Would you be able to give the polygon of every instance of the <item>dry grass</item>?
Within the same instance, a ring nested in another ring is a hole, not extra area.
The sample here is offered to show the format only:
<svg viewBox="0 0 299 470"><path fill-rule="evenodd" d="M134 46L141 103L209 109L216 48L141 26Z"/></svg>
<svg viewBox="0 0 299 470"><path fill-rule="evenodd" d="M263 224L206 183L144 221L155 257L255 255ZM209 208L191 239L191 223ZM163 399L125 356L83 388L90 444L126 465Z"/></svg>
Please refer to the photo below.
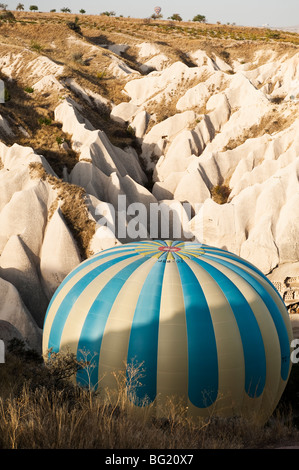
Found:
<svg viewBox="0 0 299 470"><path fill-rule="evenodd" d="M0 33L1 37L0 50L2 54L6 54L8 49L13 52L22 53L24 65L12 83L7 85L12 99L0 108L17 134L13 140L23 145L29 146L44 154L60 177L64 166L71 170L77 160L77 156L71 152L63 152L57 145L56 138L68 141L69 136L63 135L59 123L55 123L53 117L55 108L59 103L59 93L25 93L25 89L34 85L30 80L30 71L24 66L35 57L41 54L64 68L63 77L71 76L83 87L99 94L116 104L129 99L122 93L126 80L114 77L108 69L115 54L99 46L111 44L129 44L129 48L121 59L132 68L138 70L136 42L147 42L149 38L170 58L170 63L180 60L190 66L194 66L188 54L198 49L204 49L209 56L218 55L229 63L237 58L243 57L245 62L253 59L254 55L262 46L265 51L258 65L267 60L267 51L276 53L277 57L286 53L290 56L296 53L296 42L299 36L281 32L279 38L269 38L269 31L262 28L243 28L236 26L201 24L186 22L146 21L142 19L108 17L104 15L79 15L79 23L83 36L78 35L68 27L67 23L76 19L76 15L59 13L13 12L17 21L12 24L4 22L0 23ZM125 133L119 124L109 121L109 109L100 111L88 105L78 96L69 90L69 94L84 107L84 113L96 128L104 130L110 140L121 147L128 145L136 145L135 140ZM176 113L176 104L180 96L189 88L197 84L185 82L181 87L171 101L158 106L150 105L148 110L156 114L156 123ZM46 113L52 118L52 126L37 126L38 118ZM18 125L22 125L29 134L27 138L19 132ZM2 133L1 138L8 144L12 143L10 138ZM80 60L74 60L74 52L80 54ZM32 51L32 44L38 45L38 50ZM197 113L202 113L206 109L198 109ZM29 117L24 124L24 115ZM150 120L150 126L154 125L154 120Z"/></svg>
<svg viewBox="0 0 299 470"><path fill-rule="evenodd" d="M90 219L85 202L86 193L82 187L64 182L58 178L52 176L48 174L40 163L32 163L29 165L31 178L39 178L49 183L58 193L58 200L62 202L60 208L65 220L73 235L77 243L82 259L84 259L90 256L89 245L92 238L95 232L95 222ZM52 214L55 209L55 205L51 209Z"/></svg>
<svg viewBox="0 0 299 470"><path fill-rule="evenodd" d="M275 133L280 132L287 128L295 121L297 117L296 113L293 113L287 116L278 116L277 113L270 113L264 116L263 116L259 124L254 124L251 128L247 129L237 138L230 139L226 146L223 149L223 151L232 150L236 148L246 142L246 140L263 136L265 134L271 135Z"/></svg>
<svg viewBox="0 0 299 470"><path fill-rule="evenodd" d="M61 353L51 356L51 361L44 364L36 354L24 350L23 346L15 342L8 352L5 367L0 368L0 449L233 449L278 447L287 442L298 437L298 432L292 425L289 413L283 414L279 411L263 428L240 418L222 418L212 417L208 419L195 421L186 417L185 409L169 398L163 410L163 418L152 417L153 405L141 407L137 414L128 396L135 392L126 381L123 372L114 373L116 386L114 392L105 390L94 391L77 387L68 379L81 367L88 367L87 363L79 364L70 353Z"/></svg>
<svg viewBox="0 0 299 470"><path fill-rule="evenodd" d="M211 194L213 201L217 203L218 204L225 204L228 200L231 190L229 187L229 186L222 184L223 185L218 185L214 186L211 190Z"/></svg>

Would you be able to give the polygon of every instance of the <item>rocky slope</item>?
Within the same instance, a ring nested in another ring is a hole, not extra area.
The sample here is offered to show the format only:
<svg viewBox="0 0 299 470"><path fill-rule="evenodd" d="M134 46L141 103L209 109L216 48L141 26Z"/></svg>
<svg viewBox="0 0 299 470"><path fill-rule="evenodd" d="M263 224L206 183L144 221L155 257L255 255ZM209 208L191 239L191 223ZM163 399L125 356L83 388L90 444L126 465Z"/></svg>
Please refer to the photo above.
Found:
<svg viewBox="0 0 299 470"><path fill-rule="evenodd" d="M291 306L297 302L296 280L299 275L299 118L299 53L296 47L297 35L275 42L265 30L263 39L251 38L245 28L238 39L223 37L215 40L210 31L221 31L220 26L196 30L190 39L190 24L185 29L171 21L168 31L158 29L161 23L136 22L117 18L87 17L79 22L82 34L77 34L67 25L68 15L40 15L37 20L19 12L15 22L0 24L0 75L6 87L5 102L0 105L0 291L0 326L6 339L17 334L39 349L44 316L51 296L68 272L82 260L98 250L133 240L132 232L120 230L134 221L135 214L126 210L125 219L119 208L120 195L125 199L125 210L133 203L142 203L149 214L151 205L159 203L167 217L166 207L174 208L188 239L195 237L208 244L227 249L252 262L274 281ZM140 233L143 238L151 236L152 222L148 220ZM98 224L103 215L110 223L108 227ZM154 235L163 236L162 224ZM116 224L111 223L114 209ZM186 209L186 202L190 210L189 218Z"/></svg>

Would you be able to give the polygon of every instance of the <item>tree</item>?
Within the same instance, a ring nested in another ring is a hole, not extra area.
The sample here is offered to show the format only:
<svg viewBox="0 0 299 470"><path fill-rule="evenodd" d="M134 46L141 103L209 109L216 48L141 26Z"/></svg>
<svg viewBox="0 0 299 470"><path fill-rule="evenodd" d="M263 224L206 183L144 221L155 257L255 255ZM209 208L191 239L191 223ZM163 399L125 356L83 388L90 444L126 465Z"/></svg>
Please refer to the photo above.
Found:
<svg viewBox="0 0 299 470"><path fill-rule="evenodd" d="M163 14L160 13L158 14L155 13L151 15L151 18L154 19L161 19L163 18Z"/></svg>
<svg viewBox="0 0 299 470"><path fill-rule="evenodd" d="M206 17L203 15L197 14L199 15L196 15L193 19L193 21L202 22L200 23L205 23L206 21Z"/></svg>
<svg viewBox="0 0 299 470"><path fill-rule="evenodd" d="M83 9L81 9L80 8L79 13L84 14L87 12Z"/></svg>
<svg viewBox="0 0 299 470"><path fill-rule="evenodd" d="M63 7L65 8L61 8L61 12L66 13L71 13L71 10L67 7Z"/></svg>
<svg viewBox="0 0 299 470"><path fill-rule="evenodd" d="M5 10L6 10L8 5L6 4L0 3L0 9Z"/></svg>
<svg viewBox="0 0 299 470"><path fill-rule="evenodd" d="M169 19L173 20L174 21L182 21L182 17L177 13L176 13L172 15Z"/></svg>
<svg viewBox="0 0 299 470"><path fill-rule="evenodd" d="M23 11L24 9L24 4L20 3L19 2L16 8L17 11Z"/></svg>
<svg viewBox="0 0 299 470"><path fill-rule="evenodd" d="M29 10L32 11L38 11L38 6L34 5L30 5Z"/></svg>
<svg viewBox="0 0 299 470"><path fill-rule="evenodd" d="M110 16L114 16L117 14L113 11L106 11L104 13L103 11L100 15Z"/></svg>

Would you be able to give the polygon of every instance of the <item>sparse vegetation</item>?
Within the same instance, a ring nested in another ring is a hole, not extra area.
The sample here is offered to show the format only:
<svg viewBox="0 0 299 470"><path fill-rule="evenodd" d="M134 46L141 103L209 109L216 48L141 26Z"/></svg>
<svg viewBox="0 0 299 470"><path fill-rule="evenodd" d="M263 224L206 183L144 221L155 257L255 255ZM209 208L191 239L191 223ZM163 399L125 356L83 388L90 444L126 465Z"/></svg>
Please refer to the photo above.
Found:
<svg viewBox="0 0 299 470"><path fill-rule="evenodd" d="M30 44L30 46L31 50L32 50L39 53L43 50L43 46L38 42L34 40L32 40Z"/></svg>
<svg viewBox="0 0 299 470"><path fill-rule="evenodd" d="M89 361L78 362L74 354L68 352L51 354L50 359L44 363L41 357L34 351L29 349L22 341L15 340L9 344L6 359L6 366L0 369L0 449L115 449L123 448L134 449L208 449L261 448L274 447L297 437L299 432L292 426L288 408L280 409L264 428L240 418L219 418L213 415L206 419L192 420L186 416L186 409L183 405L175 404L172 398L165 402L162 418L155 417L153 404L139 409L139 413L134 413L132 402L128 397L133 397L139 385L138 377L142 370L138 367L128 368L127 381L125 374L121 371L113 373L115 389L108 391L101 390L101 379L97 391L86 388L79 388L69 380L78 371L89 367Z"/></svg>
<svg viewBox="0 0 299 470"><path fill-rule="evenodd" d="M180 14L176 13L174 14L170 17L168 18L174 21L182 21L182 18Z"/></svg>
<svg viewBox="0 0 299 470"><path fill-rule="evenodd" d="M281 35L282 34L278 31L276 31L268 30L266 33L266 37L270 39L280 39Z"/></svg>
<svg viewBox="0 0 299 470"><path fill-rule="evenodd" d="M35 90L31 87L25 87L24 91L27 93L32 94L34 91Z"/></svg>
<svg viewBox="0 0 299 470"><path fill-rule="evenodd" d="M231 190L229 187L229 186L223 184L221 185L217 185L212 188L211 192L212 200L218 204L223 204L227 203Z"/></svg>
<svg viewBox="0 0 299 470"><path fill-rule="evenodd" d="M71 13L71 12L70 8L66 7L62 7L60 11L64 13Z"/></svg>
<svg viewBox="0 0 299 470"><path fill-rule="evenodd" d="M105 11L101 13L101 15L108 16L108 17L112 17L116 15L117 14L113 11Z"/></svg>
<svg viewBox="0 0 299 470"><path fill-rule="evenodd" d="M17 20L12 12L5 9L4 8L2 12L0 12L0 20L10 23L13 23Z"/></svg>
<svg viewBox="0 0 299 470"><path fill-rule="evenodd" d="M46 117L40 117L38 120L39 124L41 125L45 125L50 126L52 124L52 120L50 118Z"/></svg>
<svg viewBox="0 0 299 470"><path fill-rule="evenodd" d="M74 21L68 22L67 25L70 29L80 35L82 35L81 26L80 28L79 22L79 18L76 16Z"/></svg>
<svg viewBox="0 0 299 470"><path fill-rule="evenodd" d="M91 220L87 211L85 200L86 194L84 188L64 182L58 178L52 176L47 173L42 165L38 163L31 163L29 167L32 178L39 178L50 183L54 189L57 189L58 193L58 198L62 203L60 208L67 224L77 243L82 259L85 259L90 256L89 246L91 238L92 238L95 232L95 222Z"/></svg>
<svg viewBox="0 0 299 470"><path fill-rule="evenodd" d="M204 15L198 14L195 16L194 16L192 21L196 22L205 23L206 21L206 17Z"/></svg>
<svg viewBox="0 0 299 470"><path fill-rule="evenodd" d="M83 63L83 52L79 51L75 51L77 52L73 52L72 56L72 60L78 63L83 65L84 61Z"/></svg>
<svg viewBox="0 0 299 470"><path fill-rule="evenodd" d="M212 416L205 421L193 422L187 418L184 406L175 406L171 398L167 404L164 419L149 416L151 410L141 410L141 415L135 416L127 396L123 373L115 374L116 392L104 395L97 392L76 388L68 379L80 366L74 357L56 356L52 363L44 364L38 356L15 343L7 356L7 368L0 368L0 448L144 448L245 448L281 446L282 442L297 437L298 431L293 427L288 409L290 403L298 404L295 375L290 383L293 389L284 395L283 404L265 427L261 428L239 419L220 419ZM89 67L83 67L89 46L102 44L109 45L130 38L130 49L122 58L125 64L133 67L136 58L135 37L140 42L150 37L170 59L170 63L180 60L192 67L196 65L187 54L200 48L206 50L209 56L218 55L228 63L240 55L248 64L261 44L282 54L299 44L298 37L284 32L270 37L265 29L245 28L221 25L208 25L202 20L192 20L199 24L187 24L176 18L180 24L113 17L115 12L107 12L99 16L86 16L78 18L66 11L57 15L25 13L19 8L16 14L16 25L1 23L4 44L2 50L6 55L8 46L15 50L22 44L37 52L43 51L44 56L36 59L48 59L56 66L64 64L61 80L71 77L83 88L99 94L111 101L113 105L130 99L121 93L127 80L115 76L110 67L112 54L103 48L94 48ZM59 203L62 213L79 247L82 259L89 256L89 243L95 232L95 222L90 219L85 203L86 195L84 189L61 180L65 168L69 173L78 162L79 156L72 148L72 138L62 130L62 124L56 121L54 111L67 95L76 101L82 111L83 118L87 118L95 128L104 130L112 144L122 147L136 143L134 127L121 125L109 120L109 105L99 111L92 98L88 101L69 87L62 92L46 88L40 92L27 85L37 83L30 78L27 65L35 55L27 50L24 54L24 67L14 81L7 80L6 103L0 105L0 114L6 117L14 132L13 137L7 136L7 144L17 143L32 147L37 154L42 154L59 177L53 177L46 173L43 166L35 163L30 165L30 177L45 180L57 190L58 197L51 207L53 212ZM233 149L247 140L267 133L271 134L289 126L293 116L282 118L273 113L235 139L230 140L224 150ZM169 102L147 102L147 111L156 115L156 120L152 119L149 126L177 113L176 105L178 100L186 91L206 77L197 77L194 82L183 80ZM226 181L211 188L212 199L219 204L226 204L231 191ZM272 99L273 105L282 104L283 96ZM206 112L205 106L199 109L194 108L199 115ZM20 133L20 125L24 126L27 135ZM263 41L255 46L247 41ZM70 43L65 42L67 37L71 38ZM215 88L212 93L221 92ZM79 38L74 32L84 36Z"/></svg>

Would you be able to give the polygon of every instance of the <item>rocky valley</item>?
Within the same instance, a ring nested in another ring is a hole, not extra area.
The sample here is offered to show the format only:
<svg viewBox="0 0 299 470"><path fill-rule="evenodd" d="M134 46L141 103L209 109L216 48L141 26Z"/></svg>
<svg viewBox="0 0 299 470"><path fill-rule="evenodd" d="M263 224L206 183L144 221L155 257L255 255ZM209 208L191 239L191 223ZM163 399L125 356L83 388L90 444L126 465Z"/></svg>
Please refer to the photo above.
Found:
<svg viewBox="0 0 299 470"><path fill-rule="evenodd" d="M288 306L293 323L297 327L299 307L299 35L295 33L229 26L93 16L47 13L14 12L13 18L0 20L0 78L3 84L0 114L0 334L6 341L15 336L24 340L32 347L40 349L44 316L52 295L68 273L83 260L100 250L135 240L131 231L118 229L135 226L134 204L141 203L149 214L152 205L159 205L161 212L156 233L151 234L152 224L148 219L139 234L141 238L163 237L163 219L174 230L174 221L179 220L186 239L198 239L204 243L229 250L257 266L276 286ZM124 203L124 213L119 206L120 198ZM174 210L169 219L169 208Z"/></svg>

